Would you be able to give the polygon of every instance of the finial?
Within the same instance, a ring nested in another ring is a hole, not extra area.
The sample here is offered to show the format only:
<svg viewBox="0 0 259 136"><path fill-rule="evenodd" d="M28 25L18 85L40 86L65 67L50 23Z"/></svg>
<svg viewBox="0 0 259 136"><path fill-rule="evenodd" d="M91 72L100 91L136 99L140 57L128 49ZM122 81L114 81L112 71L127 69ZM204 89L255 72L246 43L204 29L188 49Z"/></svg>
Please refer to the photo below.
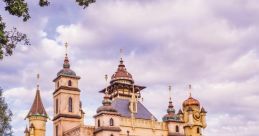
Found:
<svg viewBox="0 0 259 136"><path fill-rule="evenodd" d="M67 53L68 43L66 41L65 46L65 54L67 58Z"/></svg>
<svg viewBox="0 0 259 136"><path fill-rule="evenodd" d="M39 84L40 74L37 74L37 90L39 90Z"/></svg>
<svg viewBox="0 0 259 136"><path fill-rule="evenodd" d="M105 77L106 83L106 89L105 94L108 94L107 85L108 75L106 73Z"/></svg>
<svg viewBox="0 0 259 136"><path fill-rule="evenodd" d="M120 49L120 59L122 60L123 53L123 49Z"/></svg>
<svg viewBox="0 0 259 136"><path fill-rule="evenodd" d="M172 96L171 92L171 88L172 88L170 84L169 86L169 98L170 102L172 99L171 96L172 98L171 94Z"/></svg>
<svg viewBox="0 0 259 136"><path fill-rule="evenodd" d="M189 84L189 97L192 97L191 92L192 88L191 84Z"/></svg>

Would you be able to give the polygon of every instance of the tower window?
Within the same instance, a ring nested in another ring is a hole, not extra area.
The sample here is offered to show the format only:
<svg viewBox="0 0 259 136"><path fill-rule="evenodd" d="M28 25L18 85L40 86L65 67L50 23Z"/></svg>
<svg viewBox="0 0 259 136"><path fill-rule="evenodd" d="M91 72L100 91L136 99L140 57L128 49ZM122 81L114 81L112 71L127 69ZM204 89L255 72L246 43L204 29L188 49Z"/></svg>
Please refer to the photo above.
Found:
<svg viewBox="0 0 259 136"><path fill-rule="evenodd" d="M59 86L59 80L57 83L57 89Z"/></svg>
<svg viewBox="0 0 259 136"><path fill-rule="evenodd" d="M70 79L68 82L68 86L72 86L72 81Z"/></svg>
<svg viewBox="0 0 259 136"><path fill-rule="evenodd" d="M99 128L100 126L100 120L98 118L97 124Z"/></svg>
<svg viewBox="0 0 259 136"><path fill-rule="evenodd" d="M56 99L56 111L55 109L57 115L58 111L58 99Z"/></svg>
<svg viewBox="0 0 259 136"><path fill-rule="evenodd" d="M114 121L111 117L110 122L110 126L114 126Z"/></svg>
<svg viewBox="0 0 259 136"><path fill-rule="evenodd" d="M68 105L69 105L68 108L69 112L72 112L73 110L73 102L71 97L69 97L69 98L68 102L69 100Z"/></svg>
<svg viewBox="0 0 259 136"><path fill-rule="evenodd" d="M200 128L198 126L197 131L198 135L200 132Z"/></svg>
<svg viewBox="0 0 259 136"><path fill-rule="evenodd" d="M56 132L56 136L58 136L58 125L56 125L55 132Z"/></svg>
<svg viewBox="0 0 259 136"><path fill-rule="evenodd" d="M176 132L179 132L179 127L180 126L176 125Z"/></svg>

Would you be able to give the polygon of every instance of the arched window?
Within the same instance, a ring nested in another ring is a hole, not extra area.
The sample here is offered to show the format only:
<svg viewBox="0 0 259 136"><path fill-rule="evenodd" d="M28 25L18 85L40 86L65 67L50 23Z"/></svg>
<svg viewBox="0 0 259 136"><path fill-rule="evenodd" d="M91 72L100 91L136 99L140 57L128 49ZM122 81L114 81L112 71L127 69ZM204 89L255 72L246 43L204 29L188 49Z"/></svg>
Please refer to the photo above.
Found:
<svg viewBox="0 0 259 136"><path fill-rule="evenodd" d="M68 86L72 86L72 81L70 79L68 82Z"/></svg>
<svg viewBox="0 0 259 136"><path fill-rule="evenodd" d="M200 132L200 128L198 126L197 131L198 135Z"/></svg>
<svg viewBox="0 0 259 136"><path fill-rule="evenodd" d="M100 120L98 118L97 124L99 128L100 126Z"/></svg>
<svg viewBox="0 0 259 136"><path fill-rule="evenodd" d="M58 105L59 107L58 103L58 99L56 99L56 110L55 110L57 115L58 112Z"/></svg>
<svg viewBox="0 0 259 136"><path fill-rule="evenodd" d="M114 121L111 117L110 122L110 126L114 126Z"/></svg>
<svg viewBox="0 0 259 136"><path fill-rule="evenodd" d="M69 97L68 104L68 108L69 112L72 112L73 110L73 102L71 97Z"/></svg>
<svg viewBox="0 0 259 136"><path fill-rule="evenodd" d="M110 136L114 136L112 133Z"/></svg>
<svg viewBox="0 0 259 136"><path fill-rule="evenodd" d="M57 83L57 89L59 86L59 80Z"/></svg>
<svg viewBox="0 0 259 136"><path fill-rule="evenodd" d="M179 127L180 126L176 125L176 132L179 132Z"/></svg>

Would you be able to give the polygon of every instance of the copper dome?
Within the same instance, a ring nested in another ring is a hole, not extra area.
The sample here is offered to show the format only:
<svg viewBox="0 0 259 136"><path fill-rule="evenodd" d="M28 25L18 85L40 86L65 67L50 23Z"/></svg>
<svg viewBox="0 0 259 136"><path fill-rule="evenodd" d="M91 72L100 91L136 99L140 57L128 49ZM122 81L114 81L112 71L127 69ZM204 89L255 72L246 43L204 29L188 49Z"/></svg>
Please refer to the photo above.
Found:
<svg viewBox="0 0 259 136"><path fill-rule="evenodd" d="M118 66L118 68L116 72L112 75L111 79L111 83L118 80L126 80L131 82L132 84L134 81L132 75L128 72L127 71L125 65L124 66L123 61L121 58L120 63Z"/></svg>
<svg viewBox="0 0 259 136"><path fill-rule="evenodd" d="M190 96L188 99L183 102L183 107L190 106L194 106L192 105L196 106L200 106L200 102L192 97Z"/></svg>

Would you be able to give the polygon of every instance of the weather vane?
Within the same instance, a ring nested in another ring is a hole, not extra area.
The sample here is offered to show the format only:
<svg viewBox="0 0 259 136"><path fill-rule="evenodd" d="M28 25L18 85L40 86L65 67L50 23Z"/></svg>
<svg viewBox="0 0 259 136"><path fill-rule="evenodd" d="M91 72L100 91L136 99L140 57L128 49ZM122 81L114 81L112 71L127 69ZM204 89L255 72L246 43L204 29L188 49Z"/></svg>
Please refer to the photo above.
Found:
<svg viewBox="0 0 259 136"><path fill-rule="evenodd" d="M65 55L67 56L68 44L66 41L65 46Z"/></svg>
<svg viewBox="0 0 259 136"><path fill-rule="evenodd" d="M190 98L192 95L191 94L192 86L193 85L189 84L189 94Z"/></svg>
<svg viewBox="0 0 259 136"><path fill-rule="evenodd" d="M106 83L106 87L105 94L109 93L108 92L107 87L108 75L106 73L105 77Z"/></svg>
<svg viewBox="0 0 259 136"><path fill-rule="evenodd" d="M169 99L171 102L172 97L171 99L171 88L172 88L170 84L169 86Z"/></svg>
<svg viewBox="0 0 259 136"><path fill-rule="evenodd" d="M37 90L39 90L39 84L40 74L38 72L37 77Z"/></svg>

